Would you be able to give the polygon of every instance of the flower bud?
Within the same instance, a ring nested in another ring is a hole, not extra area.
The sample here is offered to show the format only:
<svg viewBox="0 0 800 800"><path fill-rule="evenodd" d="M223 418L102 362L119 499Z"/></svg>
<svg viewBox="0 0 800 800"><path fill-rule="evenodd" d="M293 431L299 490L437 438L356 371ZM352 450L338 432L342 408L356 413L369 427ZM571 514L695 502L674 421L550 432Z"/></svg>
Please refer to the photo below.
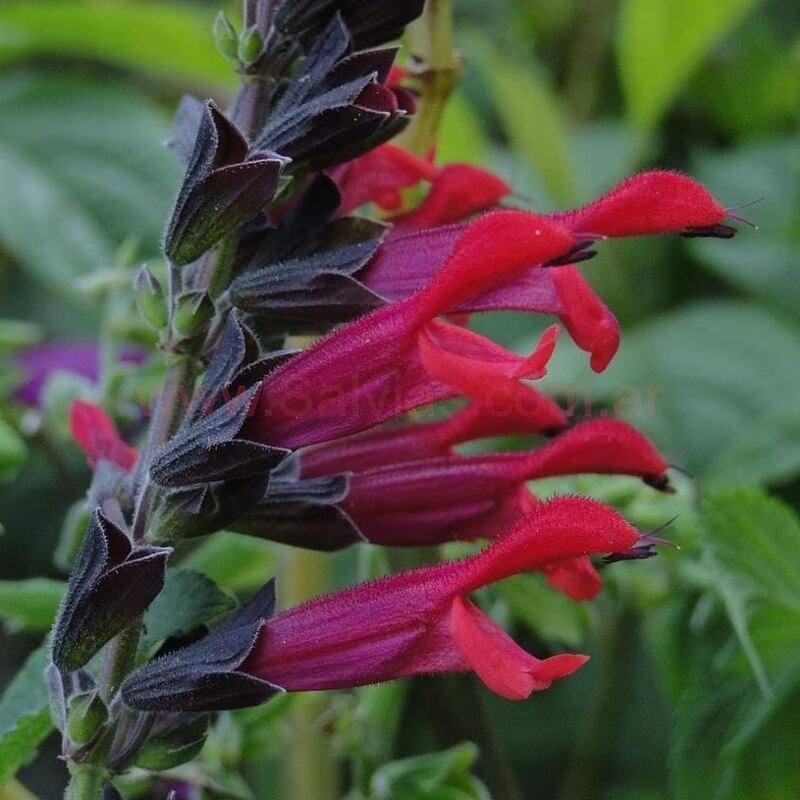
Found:
<svg viewBox="0 0 800 800"><path fill-rule="evenodd" d="M204 108L185 176L165 234L164 253L174 265L184 265L196 260L228 234L250 221L275 197L279 176L288 159L271 152L263 152L263 148L252 150L242 133L210 100Z"/></svg>
<svg viewBox="0 0 800 800"><path fill-rule="evenodd" d="M223 56L233 61L238 61L237 51L239 44L239 38L235 29L223 11L220 11L214 21L212 30L215 43L218 50Z"/></svg>
<svg viewBox="0 0 800 800"><path fill-rule="evenodd" d="M175 768L193 759L203 747L206 738L208 719L207 715L180 714L161 727L156 729L137 755L135 762L136 766L151 771L162 771Z"/></svg>
<svg viewBox="0 0 800 800"><path fill-rule="evenodd" d="M137 306L141 315L148 324L157 330L163 329L168 321L168 313L163 290L159 282L152 273L147 265L143 265L137 273L134 284Z"/></svg>
<svg viewBox="0 0 800 800"><path fill-rule="evenodd" d="M264 45L262 37L256 26L253 26L243 31L239 38L237 56L243 65L249 66L256 62L263 52Z"/></svg>
<svg viewBox="0 0 800 800"><path fill-rule="evenodd" d="M190 338L201 334L213 317L215 312L214 302L206 291L189 291L177 296L173 318L173 329L178 338Z"/></svg>
<svg viewBox="0 0 800 800"><path fill-rule="evenodd" d="M54 629L52 648L53 663L63 672L73 672L88 662L102 646L141 615L163 587L166 560L171 550L164 548L135 546L124 532L97 510L92 517L87 534L77 558Z"/></svg>
<svg viewBox="0 0 800 800"><path fill-rule="evenodd" d="M108 719L108 710L96 691L87 691L72 696L69 701L68 710L67 732L70 742L76 745L83 745L91 741Z"/></svg>

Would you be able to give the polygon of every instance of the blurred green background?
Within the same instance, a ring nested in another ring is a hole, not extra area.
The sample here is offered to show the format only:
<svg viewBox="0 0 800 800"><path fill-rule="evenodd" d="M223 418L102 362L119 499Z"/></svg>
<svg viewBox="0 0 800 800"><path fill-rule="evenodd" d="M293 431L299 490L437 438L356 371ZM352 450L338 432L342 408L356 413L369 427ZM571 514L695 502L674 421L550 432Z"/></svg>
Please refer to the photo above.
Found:
<svg viewBox="0 0 800 800"><path fill-rule="evenodd" d="M438 153L439 162L470 161L492 169L515 185L519 204L549 211L586 202L635 170L655 166L685 170L704 182L726 207L760 200L742 213L759 225L731 242L653 238L605 244L586 272L624 325L619 356L603 376L591 375L582 355L563 342L547 384L567 400L597 412L608 408L640 425L692 479L678 479L679 496L665 499L625 479L552 482L538 491L581 489L616 503L644 528L681 514L669 534L684 547L646 564L608 570L607 590L589 609L570 605L529 576L514 578L483 599L531 648L577 647L596 656L580 675L520 705L497 700L469 679L429 680L326 698L310 710L325 719L324 745L357 770L358 799L475 798L537 798L572 800L790 799L800 792L800 527L790 508L800 501L800 29L795 0L456 0L457 44L465 63L464 79L446 112ZM52 558L67 510L82 496L89 473L64 433L66 400L98 390L62 374L49 381L40 410L24 410L9 398L18 377L13 351L35 341L96 339L101 328L118 339L143 341L128 311L125 290L133 260L157 257L159 236L182 171L164 145L172 111L183 92L230 101L236 78L212 44L210 28L220 3L122 0L5 0L0 3L0 393L0 618L0 685L4 685L47 627L60 584L13 583L34 577L64 578ZM211 796L274 798L276 764L294 741L272 708L224 719L205 760L210 771L233 765L247 781ZM231 591L248 591L274 568L276 554L266 545L230 538L212 540L191 556ZM58 797L63 776L51 743L46 757L20 774L43 800ZM536 334L528 317L488 315L477 323L508 344L524 348ZM121 415L158 377L158 368L146 368L103 388ZM338 581L351 581L381 555L346 553L336 559ZM376 770L384 762L440 749L471 740L481 749L450 751L432 762L402 762ZM236 572L231 553L244 553L253 571Z"/></svg>

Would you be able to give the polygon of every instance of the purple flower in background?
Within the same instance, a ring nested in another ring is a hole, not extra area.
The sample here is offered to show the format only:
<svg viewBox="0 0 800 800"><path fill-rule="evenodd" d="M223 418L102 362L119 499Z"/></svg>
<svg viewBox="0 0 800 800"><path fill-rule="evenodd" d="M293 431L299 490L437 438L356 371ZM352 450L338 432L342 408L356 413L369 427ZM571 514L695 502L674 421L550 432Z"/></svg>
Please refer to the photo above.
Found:
<svg viewBox="0 0 800 800"><path fill-rule="evenodd" d="M88 341L57 342L33 346L22 351L14 356L14 361L23 374L23 383L15 390L14 398L23 404L35 407L40 404L42 391L47 379L53 372L62 371L75 374L94 382L99 377L100 349L96 342ZM141 364L146 359L146 352L134 346L124 346L119 354L122 363Z"/></svg>
<svg viewBox="0 0 800 800"><path fill-rule="evenodd" d="M200 790L195 786L185 781L177 780L168 780L158 783L158 789L165 797L174 798L174 800L196 800L200 795Z"/></svg>

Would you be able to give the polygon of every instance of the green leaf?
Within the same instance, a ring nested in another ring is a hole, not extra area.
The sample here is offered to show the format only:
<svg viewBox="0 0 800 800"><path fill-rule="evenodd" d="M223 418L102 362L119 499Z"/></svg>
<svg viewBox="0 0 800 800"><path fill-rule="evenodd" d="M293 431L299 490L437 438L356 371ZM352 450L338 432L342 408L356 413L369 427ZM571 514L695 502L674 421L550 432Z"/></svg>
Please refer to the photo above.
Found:
<svg viewBox="0 0 800 800"><path fill-rule="evenodd" d="M797 79L798 64L797 56L787 44L782 26L771 24L766 15L759 15L752 25L744 26L737 33L734 47L720 48L692 83L692 101L702 104L704 113L710 116L712 125L724 133L725 137L763 139L767 132L787 130L796 122L800 105L800 83Z"/></svg>
<svg viewBox="0 0 800 800"><path fill-rule="evenodd" d="M618 356L603 375L587 377L584 355L566 345L543 384L568 396L594 414L606 407L629 419L651 435L670 460L711 484L719 486L746 481L770 483L784 481L796 474L800 457L800 432L795 413L800 404L800 372L785 365L800 363L800 336L795 329L756 306L744 302L728 301L697 303L665 315L624 335Z"/></svg>
<svg viewBox="0 0 800 800"><path fill-rule="evenodd" d="M60 581L43 578L34 578L17 581L0 581L0 619L13 630L46 631L51 627L65 590L65 584Z"/></svg>
<svg viewBox="0 0 800 800"><path fill-rule="evenodd" d="M27 458L27 448L24 442L14 428L0 418L0 482L7 481L13 478Z"/></svg>
<svg viewBox="0 0 800 800"><path fill-rule="evenodd" d="M735 579L741 590L750 598L782 606L800 616L800 571L796 568L800 560L800 523L790 507L756 489L734 489L720 492L708 499L702 507L703 521L709 535L708 548L715 561L725 573Z"/></svg>
<svg viewBox="0 0 800 800"><path fill-rule="evenodd" d="M502 127L513 149L522 154L533 168L553 199L564 205L570 205L577 200L576 178L570 160L566 125L556 98L546 81L530 70L521 68L518 63L497 52L486 38L475 37L473 47L477 55L477 61L489 86Z"/></svg>
<svg viewBox="0 0 800 800"><path fill-rule="evenodd" d="M755 234L745 230L732 248L714 248L709 240L696 240L691 245L693 253L716 274L742 290L786 313L796 315L800 307L800 237L797 233L800 216L800 150L795 139L772 139L728 152L699 152L694 160L693 173L702 181L713 188L714 193L725 204L732 205L756 200L761 201L741 212L759 225L759 231Z"/></svg>
<svg viewBox="0 0 800 800"><path fill-rule="evenodd" d="M643 129L655 126L695 70L718 41L738 23L760 0L623 0L620 7L617 42L617 58L630 121Z"/></svg>
<svg viewBox="0 0 800 800"><path fill-rule="evenodd" d="M480 117L470 104L467 96L458 90L448 101L442 119L439 132L437 151L437 162L443 164L456 162L479 163L485 162L489 143L488 136Z"/></svg>
<svg viewBox="0 0 800 800"><path fill-rule="evenodd" d="M0 698L0 787L15 774L17 770L33 758L40 743L54 727L50 717L49 701L43 673L49 661L48 645L44 644L32 653Z"/></svg>
<svg viewBox="0 0 800 800"><path fill-rule="evenodd" d="M87 0L37 0L36 4L23 0L6 0L0 7L0 62L11 62L34 55L69 56L81 59L94 59L175 79L231 83L234 78L231 68L214 48L211 33L213 13L196 10L185 4L167 2L145 3L134 0L108 0L98 3Z"/></svg>
<svg viewBox="0 0 800 800"><path fill-rule="evenodd" d="M574 130L568 140L569 155L575 182L578 188L578 198L580 202L590 201L608 190L634 170L645 154L647 139L641 134L620 122L610 121L593 121Z"/></svg>
<svg viewBox="0 0 800 800"><path fill-rule="evenodd" d="M77 276L111 265L117 245L132 234L141 239L144 257L157 253L162 225L181 175L175 156L162 146L169 127L166 117L145 97L119 84L45 75L6 75L0 79L0 243L24 268L52 288L72 293Z"/></svg>
<svg viewBox="0 0 800 800"><path fill-rule="evenodd" d="M773 800L797 796L800 786L800 763L795 756L800 746L800 731L795 723L800 709L800 581L795 566L800 560L800 521L789 507L755 489L723 490L709 498L702 506L703 537L714 589L728 618L727 632L718 615L696 630L686 648L693 662L689 675L690 684L679 707L672 763L675 800L704 797L716 800L744 800L755 797Z"/></svg>
<svg viewBox="0 0 800 800"><path fill-rule="evenodd" d="M164 587L146 613L144 619L146 634L143 640L144 647L148 647L169 637L187 635L201 625L211 623L224 614L236 607L236 600L221 590L214 581L201 572L188 569L172 569L167 571Z"/></svg>
<svg viewBox="0 0 800 800"><path fill-rule="evenodd" d="M236 592L245 592L263 586L274 571L276 559L271 546L268 542L232 532L223 531L210 536L182 562L184 566L204 573L225 591Z"/></svg>
<svg viewBox="0 0 800 800"><path fill-rule="evenodd" d="M507 603L512 614L549 642L562 643L570 647L576 647L583 643L586 625L586 614L585 609L559 592L545 586L540 576L526 574L515 576L498 584L496 588L498 593Z"/></svg>
<svg viewBox="0 0 800 800"><path fill-rule="evenodd" d="M0 318L0 349L5 350L12 350L31 346L37 344L43 337L43 331L37 324L27 321L4 318Z"/></svg>
<svg viewBox="0 0 800 800"><path fill-rule="evenodd" d="M463 743L447 750L422 755L391 762L377 769L371 778L369 800L490 800L488 789L470 773L478 755L477 747L470 743ZM351 795L350 800L356 800L360 795Z"/></svg>
<svg viewBox="0 0 800 800"><path fill-rule="evenodd" d="M8 144L0 142L0 226L0 238L8 250L41 278L57 283L66 289L73 278L89 267L95 267L111 259L111 249L97 225L63 188L49 178L39 165Z"/></svg>

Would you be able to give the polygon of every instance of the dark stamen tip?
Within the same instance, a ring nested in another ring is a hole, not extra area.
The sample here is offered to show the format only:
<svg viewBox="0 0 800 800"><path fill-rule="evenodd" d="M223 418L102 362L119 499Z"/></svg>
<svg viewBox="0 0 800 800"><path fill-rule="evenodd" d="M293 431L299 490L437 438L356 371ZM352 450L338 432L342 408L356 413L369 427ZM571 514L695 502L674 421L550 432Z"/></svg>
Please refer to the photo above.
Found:
<svg viewBox="0 0 800 800"><path fill-rule="evenodd" d="M643 560L655 557L659 554L653 550L653 545L648 544L633 547L627 551L609 554L602 559L602 563L609 564L625 561L634 560Z"/></svg>
<svg viewBox="0 0 800 800"><path fill-rule="evenodd" d="M568 252L563 255L545 263L541 266L548 268L569 265L588 260L594 257L598 252L594 250L586 249L593 244L593 240L586 240L581 242Z"/></svg>
<svg viewBox="0 0 800 800"><path fill-rule="evenodd" d="M642 479L645 484L657 490L666 494L675 494L676 490L670 483L667 475L663 473L662 474L656 475L646 476Z"/></svg>
<svg viewBox="0 0 800 800"><path fill-rule="evenodd" d="M737 234L737 230L731 226L725 225L720 223L701 227L688 227L681 231L681 235L685 238L715 238L728 239L732 238Z"/></svg>
<svg viewBox="0 0 800 800"><path fill-rule="evenodd" d="M638 544L626 551L609 554L602 559L602 563L607 564L630 560L645 560L659 555L654 548L660 546L668 547L679 550L680 545L656 535L673 523L677 519L677 515L649 533L641 534Z"/></svg>

